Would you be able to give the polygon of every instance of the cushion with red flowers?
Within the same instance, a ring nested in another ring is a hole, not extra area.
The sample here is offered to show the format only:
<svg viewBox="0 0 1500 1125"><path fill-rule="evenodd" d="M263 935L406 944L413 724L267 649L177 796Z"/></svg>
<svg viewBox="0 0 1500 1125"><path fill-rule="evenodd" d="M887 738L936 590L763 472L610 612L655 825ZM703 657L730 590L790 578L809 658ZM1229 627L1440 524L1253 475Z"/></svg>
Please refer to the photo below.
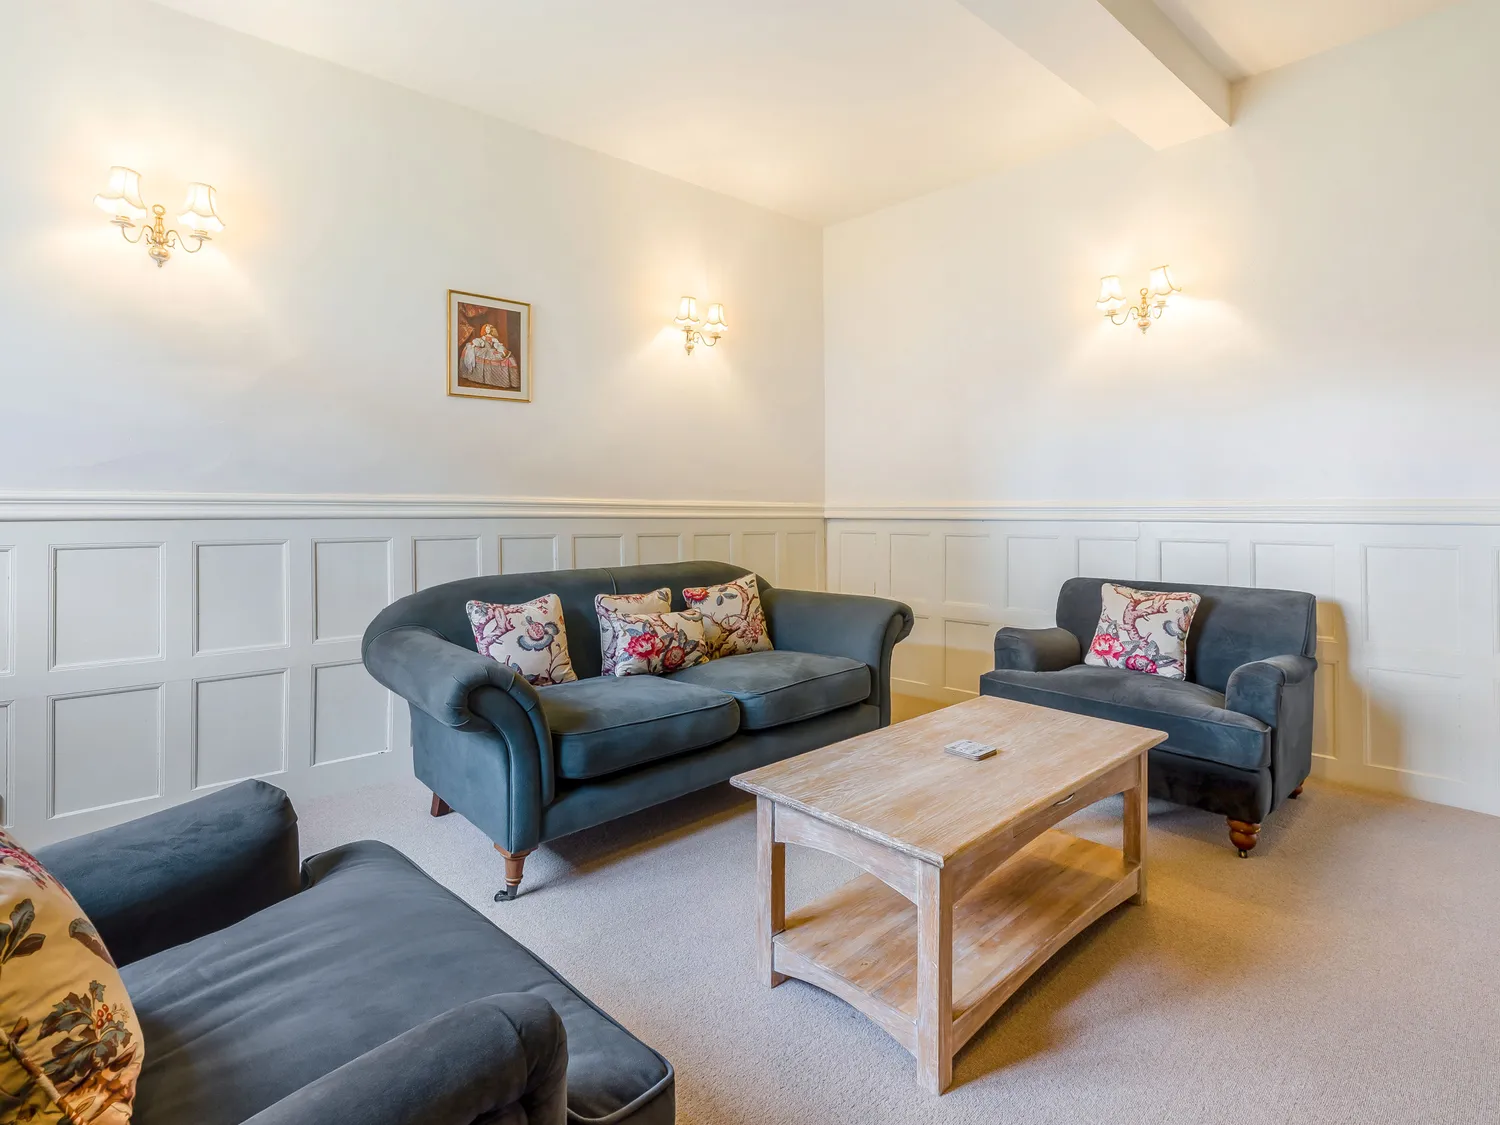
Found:
<svg viewBox="0 0 1500 1125"><path fill-rule="evenodd" d="M773 649L762 610L756 575L752 573L728 583L708 587L688 588L682 591L687 608L699 610L703 615L711 659Z"/></svg>
<svg viewBox="0 0 1500 1125"><path fill-rule="evenodd" d="M1196 593L1141 590L1105 582L1102 586L1102 609L1096 632L1084 659L1085 664L1143 672L1173 679L1184 679L1187 637L1201 597Z"/></svg>
<svg viewBox="0 0 1500 1125"><path fill-rule="evenodd" d="M466 608L478 651L512 668L535 687L577 680L569 655L561 600L556 594L547 594L532 601L516 604L506 604L469 601Z"/></svg>
<svg viewBox="0 0 1500 1125"><path fill-rule="evenodd" d="M656 590L639 594L598 594L595 599L596 615L599 623L602 664L601 675L614 675L616 654L620 652L622 643L618 619L621 614L640 614L663 613L670 611L671 592L669 588L663 587Z"/></svg>
<svg viewBox="0 0 1500 1125"><path fill-rule="evenodd" d="M144 1054L142 1031L116 966L96 930L72 896L34 857L5 833L0 831L0 1045L0 1116L7 1122L71 1122L75 1125L128 1125Z"/></svg>
<svg viewBox="0 0 1500 1125"><path fill-rule="evenodd" d="M705 624L702 614L694 610L677 612L615 615L613 636L616 646L614 653L606 653L606 674L622 676L673 672L702 663L709 659L705 635Z"/></svg>

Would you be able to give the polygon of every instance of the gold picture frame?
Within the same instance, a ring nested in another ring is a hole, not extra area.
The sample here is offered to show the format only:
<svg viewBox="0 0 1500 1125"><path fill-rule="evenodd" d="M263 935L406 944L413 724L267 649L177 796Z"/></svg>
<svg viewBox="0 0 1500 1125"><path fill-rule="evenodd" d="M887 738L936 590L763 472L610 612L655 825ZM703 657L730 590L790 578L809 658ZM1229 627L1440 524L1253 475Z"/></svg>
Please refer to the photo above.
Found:
<svg viewBox="0 0 1500 1125"><path fill-rule="evenodd" d="M532 306L528 303L449 289L447 293L448 338L447 395L515 402L530 402L532 398Z"/></svg>

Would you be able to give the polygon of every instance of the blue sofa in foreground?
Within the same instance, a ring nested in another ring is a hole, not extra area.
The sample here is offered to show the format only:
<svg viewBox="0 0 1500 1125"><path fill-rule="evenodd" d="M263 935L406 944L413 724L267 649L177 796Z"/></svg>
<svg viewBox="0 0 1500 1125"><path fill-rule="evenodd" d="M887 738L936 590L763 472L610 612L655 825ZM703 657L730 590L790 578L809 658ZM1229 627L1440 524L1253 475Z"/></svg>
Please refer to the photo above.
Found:
<svg viewBox="0 0 1500 1125"><path fill-rule="evenodd" d="M385 844L367 841L337 847L299 864L296 816L284 792L260 781L247 782L125 824L39 849L35 855L76 898L112 952L141 1024L146 1050L131 1121L139 1125L564 1125L564 1121L617 1125L670 1125L676 1116L673 1068L509 936Z"/></svg>
<svg viewBox="0 0 1500 1125"><path fill-rule="evenodd" d="M776 588L757 579L773 650L725 657L663 676L601 676L600 631L593 601L598 594L642 593L668 586L674 611L683 609L682 589L724 583L745 575L745 568L721 562L693 562L475 577L431 587L394 602L377 616L364 635L363 659L372 676L410 704L414 771L433 793L433 816L456 810L487 834L505 858L506 884L496 900L515 897L527 855L540 844L720 782L738 773L871 730L889 723L891 649L912 630L913 615L906 605L881 598ZM560 596L575 681L537 688L477 650L464 606L470 600L518 604L550 593Z"/></svg>
<svg viewBox="0 0 1500 1125"><path fill-rule="evenodd" d="M1317 605L1312 594L1291 591L1115 579L1073 578L1062 584L1053 629L1001 628L995 638L995 670L980 677L980 693L1165 731L1169 739L1149 752L1149 788L1151 795L1225 815L1231 840L1244 858L1257 843L1262 821L1286 799L1297 797L1311 768ZM1195 592L1202 598L1188 634L1186 680L1083 664L1100 616L1104 581L1146 590Z"/></svg>

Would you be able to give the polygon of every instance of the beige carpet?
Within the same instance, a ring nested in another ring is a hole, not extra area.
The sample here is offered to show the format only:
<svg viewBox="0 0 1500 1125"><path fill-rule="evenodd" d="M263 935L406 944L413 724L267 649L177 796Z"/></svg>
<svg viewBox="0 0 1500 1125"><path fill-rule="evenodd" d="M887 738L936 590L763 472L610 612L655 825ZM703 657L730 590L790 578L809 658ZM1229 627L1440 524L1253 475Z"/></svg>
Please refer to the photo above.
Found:
<svg viewBox="0 0 1500 1125"><path fill-rule="evenodd" d="M366 836L391 842L539 954L676 1065L680 1122L698 1123L954 1122L1254 1123L1500 1122L1500 819L1315 784L1271 820L1252 859L1238 860L1217 817L1164 805L1152 808L1150 904L1119 907L1054 958L958 1056L953 1089L939 1100L915 1087L913 1059L852 1009L799 981L766 990L752 979L753 806L726 785L543 848L529 859L522 897L504 905L490 901L502 881L501 861L485 838L459 816L430 820L425 790L413 782L308 803L299 808L305 852ZM805 902L851 876L853 869L819 854L789 848L789 903ZM1106 803L1072 818L1072 830L1104 838L1119 805Z"/></svg>

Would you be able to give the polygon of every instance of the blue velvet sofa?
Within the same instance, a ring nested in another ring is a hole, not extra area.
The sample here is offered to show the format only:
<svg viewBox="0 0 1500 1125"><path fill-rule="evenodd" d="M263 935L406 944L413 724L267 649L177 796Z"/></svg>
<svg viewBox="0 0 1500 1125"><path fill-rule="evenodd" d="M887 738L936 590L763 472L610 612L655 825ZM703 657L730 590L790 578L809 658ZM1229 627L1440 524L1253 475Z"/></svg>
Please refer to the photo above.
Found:
<svg viewBox="0 0 1500 1125"><path fill-rule="evenodd" d="M775 588L758 580L773 650L722 658L664 676L601 677L600 636L593 600L599 593L641 593L668 586L675 610L683 609L682 588L722 583L745 575L745 568L719 562L694 562L476 577L432 587L394 602L377 616L363 636L364 663L374 678L410 703L414 772L433 792L433 816L456 810L487 834L505 858L505 886L496 900L516 895L526 856L540 844L731 778L737 773L871 730L890 722L890 653L913 626L909 606L880 598ZM464 608L468 600L520 603L549 593L562 599L569 653L578 681L535 688L509 668L478 653Z"/></svg>
<svg viewBox="0 0 1500 1125"><path fill-rule="evenodd" d="M1317 604L1311 594L1290 591L1112 579L1076 578L1063 583L1056 610L1057 627L1046 629L1001 628L995 638L995 670L981 676L980 693L1166 731L1169 739L1149 752L1150 794L1226 816L1231 840L1243 858L1256 845L1263 820L1286 799L1297 797L1311 768ZM1196 592L1202 597L1188 635L1186 680L1174 680L1132 671L1089 666L1082 663L1100 616L1104 581L1147 590Z"/></svg>
<svg viewBox="0 0 1500 1125"><path fill-rule="evenodd" d="M40 849L36 855L76 898L108 944L142 1025L146 1053L134 1104L133 1125L564 1125L669 1125L675 1118L674 1070L517 942L386 845L365 840L323 852L300 864L295 812L283 791L259 781L248 781L136 821Z"/></svg>

